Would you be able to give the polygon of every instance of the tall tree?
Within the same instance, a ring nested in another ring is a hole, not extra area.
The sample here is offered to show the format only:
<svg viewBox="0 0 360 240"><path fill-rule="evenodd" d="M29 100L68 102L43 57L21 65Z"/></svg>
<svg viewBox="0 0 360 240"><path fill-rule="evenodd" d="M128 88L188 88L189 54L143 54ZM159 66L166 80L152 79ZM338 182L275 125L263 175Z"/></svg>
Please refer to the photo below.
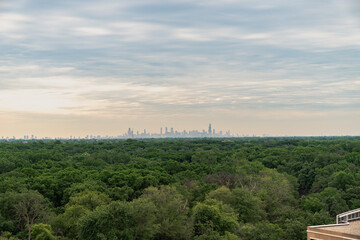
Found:
<svg viewBox="0 0 360 240"><path fill-rule="evenodd" d="M45 198L39 193L35 191L26 191L17 195L15 204L14 209L15 207L15 214L16 220L20 225L23 230L27 229L28 235L28 239L30 240L31 238L32 226L39 220L44 220L48 214L48 204Z"/></svg>

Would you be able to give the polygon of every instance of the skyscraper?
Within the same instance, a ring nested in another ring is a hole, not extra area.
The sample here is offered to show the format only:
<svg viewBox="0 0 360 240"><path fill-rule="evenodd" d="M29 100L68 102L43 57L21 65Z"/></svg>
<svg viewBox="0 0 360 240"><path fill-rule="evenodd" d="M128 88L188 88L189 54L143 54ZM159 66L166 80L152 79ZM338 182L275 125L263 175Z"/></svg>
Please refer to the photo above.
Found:
<svg viewBox="0 0 360 240"><path fill-rule="evenodd" d="M211 135L212 133L212 129L211 122L209 125L208 134Z"/></svg>

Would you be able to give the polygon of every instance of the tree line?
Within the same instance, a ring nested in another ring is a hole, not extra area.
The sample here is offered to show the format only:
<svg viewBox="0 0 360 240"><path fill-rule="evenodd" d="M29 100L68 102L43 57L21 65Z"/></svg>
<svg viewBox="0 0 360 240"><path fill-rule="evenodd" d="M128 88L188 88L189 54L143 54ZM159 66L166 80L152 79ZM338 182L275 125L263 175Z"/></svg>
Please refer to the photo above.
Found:
<svg viewBox="0 0 360 240"><path fill-rule="evenodd" d="M327 138L205 139L158 140L50 141L0 142L0 239L81 239L124 239L233 240L237 239L252 240L306 239L306 226L334 223L336 214L360 207L360 138L352 137Z"/></svg>

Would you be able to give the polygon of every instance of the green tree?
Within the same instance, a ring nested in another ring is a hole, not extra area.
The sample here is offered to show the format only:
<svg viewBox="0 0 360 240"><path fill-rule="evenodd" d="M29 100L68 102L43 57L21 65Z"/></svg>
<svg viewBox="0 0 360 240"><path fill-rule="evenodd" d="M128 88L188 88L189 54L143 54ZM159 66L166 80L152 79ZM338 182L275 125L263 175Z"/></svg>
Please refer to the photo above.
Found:
<svg viewBox="0 0 360 240"><path fill-rule="evenodd" d="M135 239L150 239L155 235L158 230L158 227L155 223L155 216L156 208L153 203L145 200L136 200L130 203L122 202L113 202L108 205L98 207L92 212L87 213L80 219L78 236L80 240L84 239L122 239L126 240Z"/></svg>
<svg viewBox="0 0 360 240"><path fill-rule="evenodd" d="M2 233L1 231L0 239L3 240L19 240L19 239L15 237L10 233L12 232L3 231Z"/></svg>
<svg viewBox="0 0 360 240"><path fill-rule="evenodd" d="M339 172L334 173L331 177L332 180L329 182L329 186L341 190L345 191L348 186L355 185L355 180L351 173L348 173L343 171L339 171Z"/></svg>
<svg viewBox="0 0 360 240"><path fill-rule="evenodd" d="M302 206L305 211L308 211L312 213L318 212L323 209L324 209L325 205L324 204L318 197L314 196L307 196L302 198Z"/></svg>
<svg viewBox="0 0 360 240"><path fill-rule="evenodd" d="M40 223L38 224L34 224L31 231L32 239L37 240L54 240L55 238L55 236L53 235L51 226L47 224Z"/></svg>
<svg viewBox="0 0 360 240"><path fill-rule="evenodd" d="M33 225L39 221L44 220L49 216L48 203L44 197L39 193L35 191L26 191L21 193L17 194L14 207L15 211L15 219L20 225L22 229L27 229L28 239L31 240L31 234Z"/></svg>
<svg viewBox="0 0 360 240"><path fill-rule="evenodd" d="M329 187L325 189L320 193L318 195L323 202L327 211L328 211L330 215L334 217L338 214L349 210L345 200L342 198L342 194L337 189L330 187Z"/></svg>
<svg viewBox="0 0 360 240"><path fill-rule="evenodd" d="M265 213L263 209L263 204L258 197L254 196L250 192L240 188L233 189L231 192L227 187L223 186L213 191L208 194L208 198L215 199L231 206L235 211L238 217L238 221L243 222L254 222L258 221L264 217Z"/></svg>
<svg viewBox="0 0 360 240"><path fill-rule="evenodd" d="M189 210L189 203L188 199L184 199L184 197L177 191L175 187L165 186L161 186L160 188L150 187L146 189L140 199L147 200L153 203L157 210L155 213L156 218L155 223L159 225L159 230L154 238L163 240L168 239L189 239L191 236L191 222L187 215Z"/></svg>
<svg viewBox="0 0 360 240"><path fill-rule="evenodd" d="M67 205L66 206L80 205L87 209L92 210L99 206L109 204L111 200L106 194L98 192L99 191L93 191L85 190L84 192L78 193L73 196L71 196L69 201Z"/></svg>
<svg viewBox="0 0 360 240"><path fill-rule="evenodd" d="M203 235L210 231L215 231L222 235L226 232L234 232L238 226L238 224L234 210L227 204L224 204L216 200L212 199L208 199L203 203L199 203L193 208L194 228L194 232L195 236Z"/></svg>
<svg viewBox="0 0 360 240"><path fill-rule="evenodd" d="M283 231L278 225L267 222L259 222L255 224L250 224L242 225L239 229L238 233L241 239L248 240L276 240L283 239L284 233ZM289 239L291 238L287 238L285 239Z"/></svg>
<svg viewBox="0 0 360 240"><path fill-rule="evenodd" d="M76 238L77 234L78 222L81 217L85 214L96 209L96 207L109 204L111 200L107 195L96 191L90 191L86 190L86 191L79 193L73 195L75 196L71 196L68 204L66 204L64 213L57 216L55 220L54 225L56 232L60 233L71 238Z"/></svg>

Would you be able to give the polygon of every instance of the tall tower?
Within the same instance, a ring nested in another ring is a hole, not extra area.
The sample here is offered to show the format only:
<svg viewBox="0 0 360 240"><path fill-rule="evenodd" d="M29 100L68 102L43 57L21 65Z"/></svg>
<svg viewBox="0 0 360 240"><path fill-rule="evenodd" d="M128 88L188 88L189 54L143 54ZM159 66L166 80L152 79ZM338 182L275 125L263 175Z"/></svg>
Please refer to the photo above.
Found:
<svg viewBox="0 0 360 240"><path fill-rule="evenodd" d="M163 128L161 126L160 131L160 135L163 135Z"/></svg>
<svg viewBox="0 0 360 240"><path fill-rule="evenodd" d="M210 122L208 130L208 134L211 135L212 133L212 127Z"/></svg>

